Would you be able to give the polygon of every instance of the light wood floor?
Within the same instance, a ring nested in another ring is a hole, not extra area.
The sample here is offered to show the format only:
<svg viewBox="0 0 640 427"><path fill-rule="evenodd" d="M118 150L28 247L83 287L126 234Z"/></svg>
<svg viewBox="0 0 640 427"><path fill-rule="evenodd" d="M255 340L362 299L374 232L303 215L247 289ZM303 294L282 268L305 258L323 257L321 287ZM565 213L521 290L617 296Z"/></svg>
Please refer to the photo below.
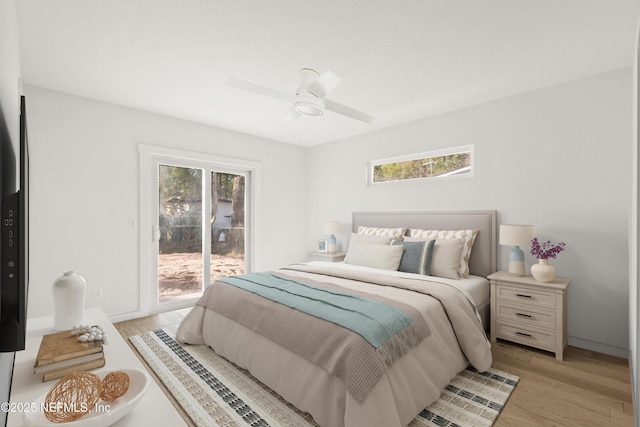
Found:
<svg viewBox="0 0 640 427"><path fill-rule="evenodd" d="M509 426L634 426L628 360L622 359L573 347L566 348L564 362L556 361L553 354L499 340L493 347L494 368L520 376L520 381L494 426L498 427ZM114 324L124 338L156 329L179 323L189 309L185 309ZM194 425L149 368L151 374L190 425Z"/></svg>

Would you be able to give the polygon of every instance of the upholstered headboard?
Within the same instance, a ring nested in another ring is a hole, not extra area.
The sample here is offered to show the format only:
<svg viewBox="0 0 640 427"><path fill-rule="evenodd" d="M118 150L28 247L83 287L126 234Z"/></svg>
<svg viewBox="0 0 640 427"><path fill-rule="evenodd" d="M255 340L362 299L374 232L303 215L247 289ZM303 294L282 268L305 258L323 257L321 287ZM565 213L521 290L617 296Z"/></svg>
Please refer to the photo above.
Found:
<svg viewBox="0 0 640 427"><path fill-rule="evenodd" d="M386 227L404 227L424 229L454 230L465 229L475 229L479 230L470 256L469 265L470 274L486 277L496 271L497 266L496 261L497 236L496 225L496 210L483 210L481 211L444 211L422 212L353 212L352 217L352 228L355 233L359 226Z"/></svg>

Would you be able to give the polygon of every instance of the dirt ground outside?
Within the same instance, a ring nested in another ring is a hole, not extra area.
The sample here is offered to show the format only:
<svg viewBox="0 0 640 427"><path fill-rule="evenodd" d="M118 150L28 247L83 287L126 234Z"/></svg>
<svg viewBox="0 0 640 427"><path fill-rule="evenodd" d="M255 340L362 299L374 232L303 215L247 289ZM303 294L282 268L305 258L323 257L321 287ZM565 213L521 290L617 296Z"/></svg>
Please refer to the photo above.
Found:
<svg viewBox="0 0 640 427"><path fill-rule="evenodd" d="M159 255L159 295L160 303L164 303L191 298L199 296L202 288L201 284L202 278L202 253L172 253ZM211 254L211 278L212 282L222 277L244 273L244 256L231 254L223 255Z"/></svg>

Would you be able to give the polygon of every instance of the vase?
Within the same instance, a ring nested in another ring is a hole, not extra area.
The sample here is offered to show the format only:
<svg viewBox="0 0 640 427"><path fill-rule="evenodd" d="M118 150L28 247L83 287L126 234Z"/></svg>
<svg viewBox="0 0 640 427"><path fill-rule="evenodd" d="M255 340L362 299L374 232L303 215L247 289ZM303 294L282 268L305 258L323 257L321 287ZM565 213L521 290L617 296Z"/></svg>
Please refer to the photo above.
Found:
<svg viewBox="0 0 640 427"><path fill-rule="evenodd" d="M53 283L54 321L54 329L60 331L71 329L74 326L81 325L83 321L84 311L84 297L86 285L84 278L71 271L67 271Z"/></svg>
<svg viewBox="0 0 640 427"><path fill-rule="evenodd" d="M539 282L546 283L553 281L556 276L556 268L548 263L548 259L539 259L537 264L533 264L531 267L531 273L535 280Z"/></svg>

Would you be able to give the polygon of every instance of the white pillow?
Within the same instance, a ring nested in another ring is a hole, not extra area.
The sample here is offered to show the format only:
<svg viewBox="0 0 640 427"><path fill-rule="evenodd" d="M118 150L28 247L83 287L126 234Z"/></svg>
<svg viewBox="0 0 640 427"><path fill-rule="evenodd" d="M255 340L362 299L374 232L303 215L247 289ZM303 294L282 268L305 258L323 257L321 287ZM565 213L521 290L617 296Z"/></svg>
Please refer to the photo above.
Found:
<svg viewBox="0 0 640 427"><path fill-rule="evenodd" d="M398 245L392 246L388 245L364 243L357 240L352 240L349 245L344 262L348 264L363 266L381 269L397 271L401 260L404 249L402 245Z"/></svg>
<svg viewBox="0 0 640 427"><path fill-rule="evenodd" d="M455 279L459 279L460 258L463 251L464 243L464 239L436 239L433 248L430 270L430 275L440 277Z"/></svg>

